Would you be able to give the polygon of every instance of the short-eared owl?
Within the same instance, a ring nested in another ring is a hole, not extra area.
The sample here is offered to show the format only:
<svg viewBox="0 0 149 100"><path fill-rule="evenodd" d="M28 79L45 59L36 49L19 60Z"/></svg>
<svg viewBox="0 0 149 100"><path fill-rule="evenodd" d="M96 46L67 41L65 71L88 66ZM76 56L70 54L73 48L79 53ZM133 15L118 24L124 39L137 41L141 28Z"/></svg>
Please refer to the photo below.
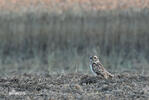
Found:
<svg viewBox="0 0 149 100"><path fill-rule="evenodd" d="M100 59L96 56L91 56L90 59L90 68L94 75L100 75L106 79L114 77L114 75L107 71L103 66L99 60Z"/></svg>

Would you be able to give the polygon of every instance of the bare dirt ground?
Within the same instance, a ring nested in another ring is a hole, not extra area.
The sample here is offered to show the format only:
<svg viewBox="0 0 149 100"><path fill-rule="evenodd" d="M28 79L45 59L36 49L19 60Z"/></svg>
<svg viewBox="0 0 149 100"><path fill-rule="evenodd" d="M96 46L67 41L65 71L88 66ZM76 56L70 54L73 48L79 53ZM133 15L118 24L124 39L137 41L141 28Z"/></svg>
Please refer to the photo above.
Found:
<svg viewBox="0 0 149 100"><path fill-rule="evenodd" d="M0 77L0 99L11 100L60 100L97 100L101 99L105 100L114 99L122 99L124 98L137 100L135 99L145 99L149 98L149 76L146 76L135 73L128 73L123 73L114 75L116 76L112 79L106 80L100 77L97 77L85 74L77 73L66 74L54 75L34 75L28 74L16 75L4 77Z"/></svg>

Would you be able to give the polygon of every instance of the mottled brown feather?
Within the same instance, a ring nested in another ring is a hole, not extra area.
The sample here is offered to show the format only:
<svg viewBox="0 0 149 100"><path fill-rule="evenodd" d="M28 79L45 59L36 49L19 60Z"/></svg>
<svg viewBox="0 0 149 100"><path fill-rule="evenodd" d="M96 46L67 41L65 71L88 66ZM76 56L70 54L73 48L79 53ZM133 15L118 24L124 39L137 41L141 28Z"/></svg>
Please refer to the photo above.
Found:
<svg viewBox="0 0 149 100"><path fill-rule="evenodd" d="M97 74L95 75L100 75L107 79L110 77L110 78L114 77L114 75L108 72L103 66L99 60L97 56L95 56L91 57L92 62L91 60L92 64L91 63L92 66L92 70Z"/></svg>

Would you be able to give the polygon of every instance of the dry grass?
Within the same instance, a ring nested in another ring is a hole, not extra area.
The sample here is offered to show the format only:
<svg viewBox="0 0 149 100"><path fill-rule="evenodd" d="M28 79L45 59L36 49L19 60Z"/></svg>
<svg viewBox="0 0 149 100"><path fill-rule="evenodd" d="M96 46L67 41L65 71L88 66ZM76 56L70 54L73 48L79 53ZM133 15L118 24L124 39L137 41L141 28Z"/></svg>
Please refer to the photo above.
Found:
<svg viewBox="0 0 149 100"><path fill-rule="evenodd" d="M3 70L2 75L9 71L26 72L39 72L43 71L52 72L58 72L75 71L73 70L88 72L89 56L94 54L98 55L105 66L107 68L110 70L120 69L121 70L125 68L129 69L146 70L148 65L149 49L148 43L149 39L148 29L149 23L148 12L148 8L138 11L134 11L133 9L121 10L116 10L93 12L83 12L79 14L74 13L73 14L71 10L61 14L43 12L37 14L36 12L19 14L17 13L1 14L0 17L0 35L0 46L1 70Z"/></svg>
<svg viewBox="0 0 149 100"><path fill-rule="evenodd" d="M57 12L62 12L68 9L71 9L75 11L86 10L86 11L93 10L91 11L101 10L118 9L135 8L148 8L149 2L148 0L31 0L12 0L0 0L0 9L2 10L15 11L19 12L28 11L42 11L46 10L47 11L51 11L53 10Z"/></svg>
<svg viewBox="0 0 149 100"><path fill-rule="evenodd" d="M146 0L134 0L130 1L108 0L65 0L64 1L60 0L35 0L37 1L22 0L21 2L18 0L10 0L9 2L0 0L0 11L1 9L0 18L0 70L2 70L1 74L6 74L10 72L16 71L20 73L25 72L45 72L49 73L56 72L65 72L63 73L74 71L74 70L88 72L88 67L89 61L88 57L95 54L99 56L105 67L112 71L119 70L128 69L134 69L142 71L148 69L149 45L148 47L149 37L148 30L149 22L149 7L148 9L149 2Z"/></svg>

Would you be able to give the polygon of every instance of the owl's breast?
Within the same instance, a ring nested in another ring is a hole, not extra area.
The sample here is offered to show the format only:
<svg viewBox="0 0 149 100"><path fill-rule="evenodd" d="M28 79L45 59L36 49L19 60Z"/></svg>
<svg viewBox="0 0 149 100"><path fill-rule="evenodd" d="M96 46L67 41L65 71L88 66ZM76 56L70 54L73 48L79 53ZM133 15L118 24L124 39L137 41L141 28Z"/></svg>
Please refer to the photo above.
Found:
<svg viewBox="0 0 149 100"><path fill-rule="evenodd" d="M92 64L90 64L90 69L92 73L96 76L97 74L94 72Z"/></svg>

